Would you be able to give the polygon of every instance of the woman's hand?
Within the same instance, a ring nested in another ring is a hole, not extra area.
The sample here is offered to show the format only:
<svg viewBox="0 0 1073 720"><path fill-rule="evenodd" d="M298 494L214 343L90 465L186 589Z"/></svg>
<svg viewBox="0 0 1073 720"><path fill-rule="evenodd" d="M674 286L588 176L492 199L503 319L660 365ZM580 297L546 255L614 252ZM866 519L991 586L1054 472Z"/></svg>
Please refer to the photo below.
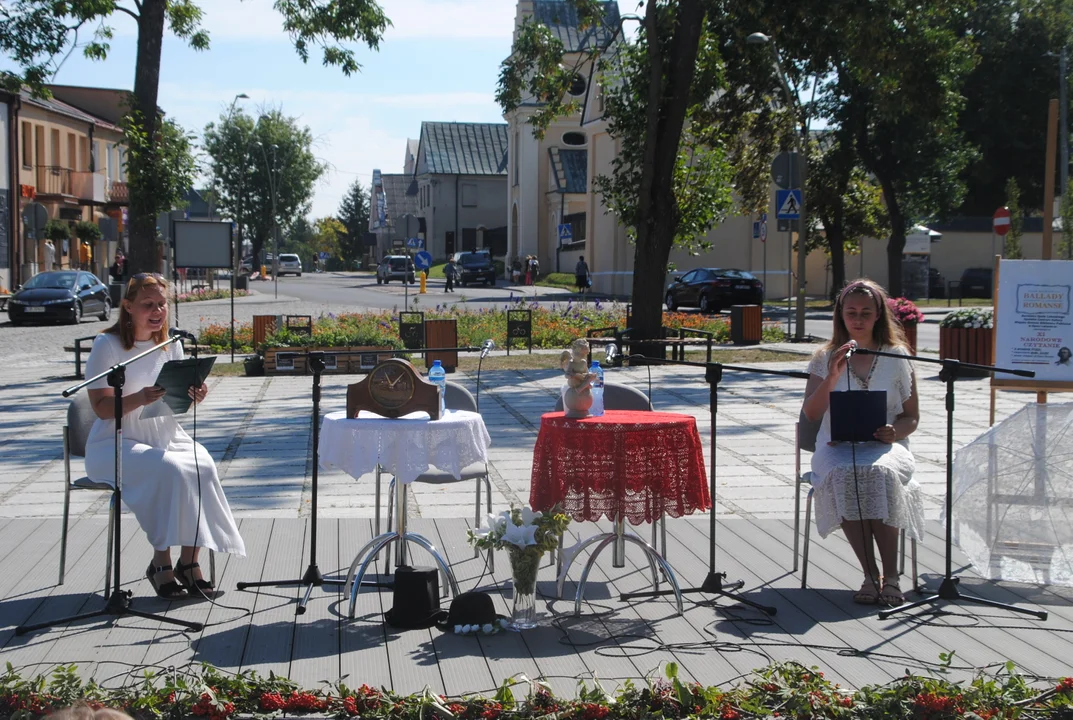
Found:
<svg viewBox="0 0 1073 720"><path fill-rule="evenodd" d="M153 385L144 387L139 393L141 404L144 406L149 405L163 397L165 394L165 389L159 386Z"/></svg>
<svg viewBox="0 0 1073 720"><path fill-rule="evenodd" d="M896 428L891 423L878 428L873 434L874 438L878 441L889 444L892 444L898 440Z"/></svg>
<svg viewBox="0 0 1073 720"><path fill-rule="evenodd" d="M208 385L202 384L199 386L195 386L191 385L188 389L188 394L195 403L201 403L207 395Z"/></svg>
<svg viewBox="0 0 1073 720"><path fill-rule="evenodd" d="M837 382L848 363L847 354L853 345L849 341L835 350L830 362L830 368L826 380L832 384Z"/></svg>

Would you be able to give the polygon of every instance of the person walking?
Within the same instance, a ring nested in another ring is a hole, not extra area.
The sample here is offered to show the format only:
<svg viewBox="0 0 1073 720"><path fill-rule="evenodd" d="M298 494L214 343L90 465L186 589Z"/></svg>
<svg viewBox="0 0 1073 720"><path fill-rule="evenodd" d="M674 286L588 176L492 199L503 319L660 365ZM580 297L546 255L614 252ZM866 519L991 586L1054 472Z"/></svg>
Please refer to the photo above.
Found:
<svg viewBox="0 0 1073 720"><path fill-rule="evenodd" d="M588 265L585 261L584 256L580 256L575 268L575 280L578 291L584 299L587 290L591 285L590 273Z"/></svg>
<svg viewBox="0 0 1073 720"><path fill-rule="evenodd" d="M453 258L450 258L444 269L445 283L445 292L454 292L454 283L456 279L458 268Z"/></svg>
<svg viewBox="0 0 1073 720"><path fill-rule="evenodd" d="M51 239L50 238L45 240L44 251L44 270L49 271L55 268L56 249Z"/></svg>

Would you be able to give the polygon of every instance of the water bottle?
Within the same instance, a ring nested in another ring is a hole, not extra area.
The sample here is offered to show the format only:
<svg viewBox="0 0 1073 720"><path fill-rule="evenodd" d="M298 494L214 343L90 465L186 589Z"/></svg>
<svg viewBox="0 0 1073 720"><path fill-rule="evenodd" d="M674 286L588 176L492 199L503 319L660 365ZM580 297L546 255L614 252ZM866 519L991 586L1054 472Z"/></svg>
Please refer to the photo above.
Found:
<svg viewBox="0 0 1073 720"><path fill-rule="evenodd" d="M604 415L604 373L599 361L593 361L590 371L596 376L593 380L591 389L593 400L590 412L591 416L600 416Z"/></svg>
<svg viewBox="0 0 1073 720"><path fill-rule="evenodd" d="M443 418L446 410L445 404L446 390L446 371L442 366L440 360L435 360L432 367L428 370L428 380L439 386L440 390L439 404L440 406L440 417Z"/></svg>

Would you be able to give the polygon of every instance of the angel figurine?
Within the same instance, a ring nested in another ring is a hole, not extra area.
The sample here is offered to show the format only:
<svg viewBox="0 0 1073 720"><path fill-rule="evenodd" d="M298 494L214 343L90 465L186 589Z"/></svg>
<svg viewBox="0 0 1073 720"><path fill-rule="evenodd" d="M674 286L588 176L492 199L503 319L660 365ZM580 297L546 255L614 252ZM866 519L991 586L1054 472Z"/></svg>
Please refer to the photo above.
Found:
<svg viewBox="0 0 1073 720"><path fill-rule="evenodd" d="M592 389L592 382L596 377L595 373L589 372L587 360L589 352L589 345L585 339L577 339L571 344L570 349L563 351L560 357L560 364L565 376L565 382L562 392L563 404L566 417L575 418L588 417L593 403Z"/></svg>

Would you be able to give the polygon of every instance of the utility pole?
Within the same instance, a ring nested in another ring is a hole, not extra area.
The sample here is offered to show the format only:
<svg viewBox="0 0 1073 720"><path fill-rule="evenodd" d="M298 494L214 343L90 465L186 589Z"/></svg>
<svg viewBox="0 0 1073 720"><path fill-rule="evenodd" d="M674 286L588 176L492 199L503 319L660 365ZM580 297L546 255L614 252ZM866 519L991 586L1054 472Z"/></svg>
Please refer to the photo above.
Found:
<svg viewBox="0 0 1073 720"><path fill-rule="evenodd" d="M1068 49L1064 45L1059 57L1060 105L1060 138L1061 166L1060 170L1061 188L1061 195L1064 202L1067 195L1069 175L1069 140L1067 80L1068 68ZM1063 232L1067 232L1067 229L1063 228Z"/></svg>

